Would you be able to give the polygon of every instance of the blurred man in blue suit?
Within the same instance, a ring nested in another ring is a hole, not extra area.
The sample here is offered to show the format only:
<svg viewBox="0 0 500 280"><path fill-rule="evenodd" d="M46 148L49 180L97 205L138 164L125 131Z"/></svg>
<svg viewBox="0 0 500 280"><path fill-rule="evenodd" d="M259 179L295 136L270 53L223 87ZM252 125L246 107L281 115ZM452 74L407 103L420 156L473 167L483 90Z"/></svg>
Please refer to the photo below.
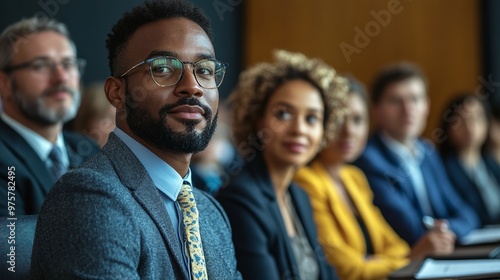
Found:
<svg viewBox="0 0 500 280"><path fill-rule="evenodd" d="M453 246L454 237L460 238L479 226L479 219L457 194L452 186L437 152L431 143L423 139L419 138L425 127L429 109L426 78L416 66L408 63L401 63L388 67L380 72L373 85L372 92L373 113L378 129L370 139L365 151L355 164L365 172L374 193L374 202L397 233L412 246L420 240L425 239L429 232L435 232L437 228L439 233L428 240L438 246ZM436 243L438 237L441 241Z"/></svg>

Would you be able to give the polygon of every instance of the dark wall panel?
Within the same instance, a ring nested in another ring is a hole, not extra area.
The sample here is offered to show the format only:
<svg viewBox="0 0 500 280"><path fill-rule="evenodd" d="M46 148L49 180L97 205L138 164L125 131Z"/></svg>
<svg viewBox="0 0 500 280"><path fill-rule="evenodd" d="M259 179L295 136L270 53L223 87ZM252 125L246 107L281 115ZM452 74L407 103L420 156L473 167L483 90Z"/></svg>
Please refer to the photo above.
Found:
<svg viewBox="0 0 500 280"><path fill-rule="evenodd" d="M483 7L484 50L483 54L484 62L484 71L485 75L488 79L488 88L490 92L492 92L493 99L496 103L498 108L500 108L500 17L497 15L500 10L500 1L490 0L485 0Z"/></svg>

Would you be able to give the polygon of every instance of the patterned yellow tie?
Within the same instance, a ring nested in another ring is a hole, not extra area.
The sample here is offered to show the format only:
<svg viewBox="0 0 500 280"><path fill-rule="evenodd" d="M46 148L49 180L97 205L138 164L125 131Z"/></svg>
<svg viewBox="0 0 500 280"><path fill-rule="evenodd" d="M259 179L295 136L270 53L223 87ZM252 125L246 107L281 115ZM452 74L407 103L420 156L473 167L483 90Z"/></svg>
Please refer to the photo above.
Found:
<svg viewBox="0 0 500 280"><path fill-rule="evenodd" d="M208 278L206 270L204 255L200 236L198 216L198 211L194 197L189 183L184 181L181 190L177 199L182 210L183 214L183 222L185 230L184 230L189 252L191 265L192 275L194 279L200 279L207 280Z"/></svg>

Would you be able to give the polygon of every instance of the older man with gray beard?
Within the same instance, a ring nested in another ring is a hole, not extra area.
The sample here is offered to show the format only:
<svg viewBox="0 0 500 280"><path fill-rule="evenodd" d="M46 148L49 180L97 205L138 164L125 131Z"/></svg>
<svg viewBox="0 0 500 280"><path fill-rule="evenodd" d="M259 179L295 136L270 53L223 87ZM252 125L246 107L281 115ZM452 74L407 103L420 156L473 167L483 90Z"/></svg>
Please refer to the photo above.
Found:
<svg viewBox="0 0 500 280"><path fill-rule="evenodd" d="M76 57L76 47L71 40L64 24L49 19L39 18L32 18L22 20L7 27L0 36L0 93L3 110L0 116L0 186L0 216L8 216L38 213L46 195L58 178L69 169L77 166L99 150L97 145L89 139L79 135L62 131L63 124L75 116L80 102L79 81L85 61Z"/></svg>

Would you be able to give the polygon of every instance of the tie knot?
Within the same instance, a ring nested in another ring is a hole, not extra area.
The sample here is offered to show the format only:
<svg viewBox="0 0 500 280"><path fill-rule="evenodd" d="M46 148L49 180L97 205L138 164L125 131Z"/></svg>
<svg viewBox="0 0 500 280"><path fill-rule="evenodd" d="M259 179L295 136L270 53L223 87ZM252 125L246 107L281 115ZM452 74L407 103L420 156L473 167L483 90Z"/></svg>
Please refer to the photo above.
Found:
<svg viewBox="0 0 500 280"><path fill-rule="evenodd" d="M54 162L62 163L62 153L60 149L57 145L54 145L49 155L49 157L53 163Z"/></svg>
<svg viewBox="0 0 500 280"><path fill-rule="evenodd" d="M49 157L52 162L58 162L62 163L62 153L60 148L55 145L53 147L52 145L52 150L50 152Z"/></svg>
<svg viewBox="0 0 500 280"><path fill-rule="evenodd" d="M182 186L181 189L181 190L190 191L191 191L191 186L189 182L188 181L184 181Z"/></svg>
<svg viewBox="0 0 500 280"><path fill-rule="evenodd" d="M178 196L177 199L180 202L194 203L194 198L190 184L186 181L184 181Z"/></svg>

